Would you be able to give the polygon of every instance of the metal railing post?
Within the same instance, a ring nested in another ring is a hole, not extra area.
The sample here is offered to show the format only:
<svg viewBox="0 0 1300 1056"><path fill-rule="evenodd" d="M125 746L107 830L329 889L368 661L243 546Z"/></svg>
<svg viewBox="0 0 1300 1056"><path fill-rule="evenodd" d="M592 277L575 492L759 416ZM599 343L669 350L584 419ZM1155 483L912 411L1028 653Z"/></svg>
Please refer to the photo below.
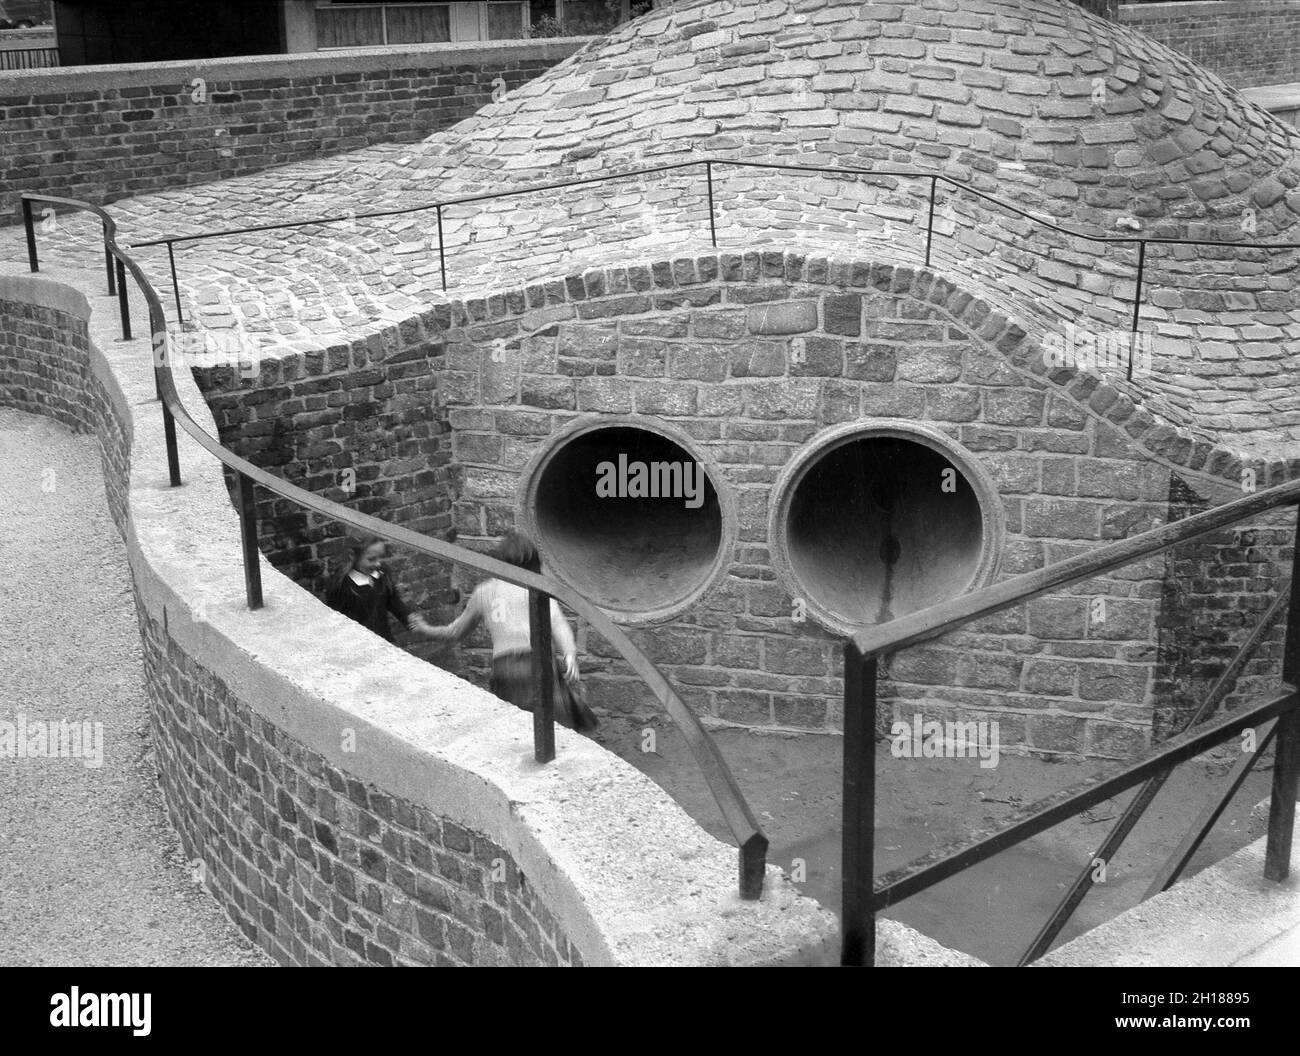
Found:
<svg viewBox="0 0 1300 1056"><path fill-rule="evenodd" d="M1293 707L1289 712L1279 717L1275 729L1275 755L1268 824L1264 874L1266 879L1279 882L1288 878L1297 802L1297 792L1300 787L1300 707ZM1296 504L1297 520L1291 581L1292 585L1282 669L1284 681L1294 687L1300 677L1300 504Z"/></svg>
<svg viewBox="0 0 1300 1056"><path fill-rule="evenodd" d="M1139 253L1131 328L1133 337L1130 341L1129 357L1126 380L1132 381L1133 371L1133 357L1139 323L1140 309L1143 285L1146 244L1145 240L1139 242Z"/></svg>
<svg viewBox="0 0 1300 1056"><path fill-rule="evenodd" d="M178 324L184 326L174 252L174 242L168 240L167 247L172 284Z"/></svg>
<svg viewBox="0 0 1300 1056"><path fill-rule="evenodd" d="M929 205L928 212L925 257L925 266L929 268L931 261L931 253L934 211L937 182L937 176L931 175L930 180Z"/></svg>
<svg viewBox="0 0 1300 1056"><path fill-rule="evenodd" d="M550 600L549 595L530 589L529 597L530 639L533 683L537 688L533 716L535 760L543 765L555 759L554 727L554 659L552 650Z"/></svg>
<svg viewBox="0 0 1300 1056"><path fill-rule="evenodd" d="M446 275L444 241L443 234L442 207L440 204L435 207L436 211L437 228L438 236L438 248L442 288L444 292L447 290L447 279Z"/></svg>
<svg viewBox="0 0 1300 1056"><path fill-rule="evenodd" d="M28 254L29 268L32 273L37 273L39 270L32 204L31 200L24 197L22 201L22 208Z"/></svg>
<svg viewBox="0 0 1300 1056"><path fill-rule="evenodd" d="M128 290L125 278L125 265L119 258L116 262L117 290L119 302L123 340L128 341L132 339Z"/></svg>
<svg viewBox="0 0 1300 1056"><path fill-rule="evenodd" d="M709 219L712 248L717 248L715 218L714 211L715 207L712 172L712 161L708 159L705 163L709 211Z"/></svg>
<svg viewBox="0 0 1300 1056"><path fill-rule="evenodd" d="M102 226L104 245L105 265L107 281L107 292L109 296L114 296L116 292L115 272L112 252L109 243L109 230L106 221Z"/></svg>
<svg viewBox="0 0 1300 1056"><path fill-rule="evenodd" d="M170 486L175 487L180 486L182 482L180 474L174 417L169 407L164 401L162 407L163 413L165 442L168 464Z"/></svg>
<svg viewBox="0 0 1300 1056"><path fill-rule="evenodd" d="M239 498L239 512L241 524L242 552L244 565L247 603L250 609L263 608L263 598L259 559L260 553L258 545L254 485L252 480L240 472L238 476Z"/></svg>
<svg viewBox="0 0 1300 1056"><path fill-rule="evenodd" d="M850 638L845 644L842 835L842 929L841 966L873 966L875 949L874 878L875 720L878 660L875 655L864 657Z"/></svg>
<svg viewBox="0 0 1300 1056"><path fill-rule="evenodd" d="M155 381L156 395L162 404L165 444L170 486L180 486L182 482L180 471L174 416L163 397L162 375L164 370L170 370L170 348L165 318L160 307L155 311L151 304L149 312L151 328L150 339Z"/></svg>

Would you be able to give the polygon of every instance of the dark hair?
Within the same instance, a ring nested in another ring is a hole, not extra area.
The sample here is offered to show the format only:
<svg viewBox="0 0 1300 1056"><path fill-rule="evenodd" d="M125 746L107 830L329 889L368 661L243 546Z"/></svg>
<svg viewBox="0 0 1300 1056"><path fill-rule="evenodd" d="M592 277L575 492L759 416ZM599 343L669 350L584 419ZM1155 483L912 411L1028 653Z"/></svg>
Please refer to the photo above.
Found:
<svg viewBox="0 0 1300 1056"><path fill-rule="evenodd" d="M505 562L535 573L540 573L541 569L540 557L532 541L522 534L513 530L507 532L492 552L491 556Z"/></svg>
<svg viewBox="0 0 1300 1056"><path fill-rule="evenodd" d="M357 562L362 554L377 542L388 546L387 540L377 535L371 535L349 536L346 541L348 556L347 565L343 573L344 576L355 569Z"/></svg>

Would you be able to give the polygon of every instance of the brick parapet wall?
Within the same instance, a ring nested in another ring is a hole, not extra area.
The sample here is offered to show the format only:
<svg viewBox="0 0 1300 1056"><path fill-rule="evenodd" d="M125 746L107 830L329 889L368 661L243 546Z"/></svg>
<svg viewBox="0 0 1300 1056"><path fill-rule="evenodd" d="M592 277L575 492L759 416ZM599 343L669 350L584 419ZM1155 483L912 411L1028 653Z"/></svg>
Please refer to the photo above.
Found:
<svg viewBox="0 0 1300 1056"><path fill-rule="evenodd" d="M1121 4L1118 21L1186 55L1239 88L1300 81L1300 0L1195 0L1191 2Z"/></svg>
<svg viewBox="0 0 1300 1056"><path fill-rule="evenodd" d="M243 601L237 526L217 464L181 435L182 489L169 488L146 342L124 344L103 355L112 320L96 319L82 296L49 281L0 278L0 402L99 437L110 508L127 545L144 655L152 733L170 817L212 894L251 939L285 964L467 964L802 963L822 957L834 918L804 898L773 867L760 903L736 903L736 853L703 833L656 785L586 740L559 729L557 764L521 772L516 761L530 753L531 723L515 709L398 651L328 610L262 562L266 608L250 613ZM187 407L203 406L191 379L176 381ZM647 910L655 914L653 934L639 924ZM562 839L563 865L547 848ZM632 815L646 820L642 830L626 828Z"/></svg>
<svg viewBox="0 0 1300 1056"><path fill-rule="evenodd" d="M395 364L408 358L437 370L438 418L449 426L451 511L461 542L484 547L517 520L526 470L552 436L578 421L641 415L673 425L719 470L738 525L724 574L687 610L666 623L634 629L634 639L667 673L690 705L722 722L818 730L839 728L839 637L832 629L791 623L793 590L773 572L768 524L774 483L784 464L824 429L843 422L904 418L931 423L957 441L994 479L1006 508L1002 575L1031 571L1166 521L1172 469L1221 501L1237 496L1241 465L1231 452L1181 435L1140 407L1140 393L1068 371L1048 372L1039 342L1003 313L931 273L868 263L755 251L597 270L431 309L387 337ZM894 707L944 719L959 710L999 717L1005 742L1045 755L1128 756L1145 744L1152 730L1152 682L1179 674L1157 660L1157 624L1165 578L1163 557L1044 598L895 657L888 666ZM649 695L605 643L580 631L593 702L621 712L654 707ZM752 334L748 306L783 300L811 302L816 325L797 335ZM486 652L467 647L455 669L481 682L486 678ZM1280 483L1299 467L1279 462L1257 467L1260 487ZM414 557L402 567L414 591L439 572ZM225 433L232 448L254 452L256 441L233 424ZM1088 607L1100 596L1108 605L1106 626L1091 626ZM297 455L322 438L310 432L285 438ZM397 465L395 446L375 449L375 465ZM382 363L369 363L366 385L386 384ZM390 396L364 428L368 436L392 409ZM794 338L804 341L800 363L790 355ZM237 408L234 390L216 397ZM462 596L472 582L456 578Z"/></svg>
<svg viewBox="0 0 1300 1056"><path fill-rule="evenodd" d="M126 197L242 175L295 161L329 157L377 143L415 141L472 115L504 87L512 91L582 48L587 39L567 39L474 45L430 45L291 55L0 72L0 136L6 148L0 158L0 224L14 222L18 193L30 191L107 203Z"/></svg>

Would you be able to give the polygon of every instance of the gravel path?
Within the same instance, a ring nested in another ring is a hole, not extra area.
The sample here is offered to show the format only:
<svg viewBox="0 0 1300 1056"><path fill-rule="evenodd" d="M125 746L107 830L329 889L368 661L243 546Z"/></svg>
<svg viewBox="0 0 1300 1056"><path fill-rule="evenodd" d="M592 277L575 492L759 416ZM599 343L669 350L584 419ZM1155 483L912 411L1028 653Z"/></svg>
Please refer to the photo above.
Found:
<svg viewBox="0 0 1300 1056"><path fill-rule="evenodd" d="M0 721L17 728L24 715L29 735L20 758L13 734L0 725L0 961L4 965L256 966L274 963L250 944L191 875L165 813L148 732L142 662L124 547L107 510L97 442L41 417L0 408L0 502L6 529L0 536L0 565L5 569L0 604ZM34 723L102 723L102 766L94 767L94 729L81 758L26 758Z"/></svg>

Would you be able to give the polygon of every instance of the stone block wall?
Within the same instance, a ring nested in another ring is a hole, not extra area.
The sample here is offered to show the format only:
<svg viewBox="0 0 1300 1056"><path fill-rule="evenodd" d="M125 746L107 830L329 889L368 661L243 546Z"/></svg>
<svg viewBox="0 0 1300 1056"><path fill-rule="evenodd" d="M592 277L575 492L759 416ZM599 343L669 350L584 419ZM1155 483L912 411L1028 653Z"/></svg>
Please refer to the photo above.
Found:
<svg viewBox="0 0 1300 1056"><path fill-rule="evenodd" d="M0 135L6 146L0 158L0 223L14 222L18 193L28 191L89 200L101 205L126 197L242 175L295 161L328 157L373 144L413 142L470 116L502 91L517 88L578 50L586 40L564 39L467 45L426 45L329 53L0 72Z"/></svg>
<svg viewBox="0 0 1300 1056"><path fill-rule="evenodd" d="M1300 78L1300 3L1295 0L1196 0L1192 2L1128 3L1119 6L1119 21L1171 47L1223 77L1230 84L1238 88L1293 82Z"/></svg>
<svg viewBox="0 0 1300 1056"><path fill-rule="evenodd" d="M243 599L237 524L215 462L182 436L183 489L168 487L146 340L100 352L112 339L112 319L97 319L82 295L46 280L0 279L0 404L51 417L100 439L110 509L127 547L145 663L152 737L169 815L202 882L249 938L285 965L546 965L688 963L806 963L821 958L834 921L771 869L762 901L736 904L735 853L705 834L651 782L586 739L557 730L561 764L521 773L516 761L530 749L530 724L515 709L402 653L328 610L264 564L265 609L250 613ZM653 848L608 819L634 811L655 834ZM642 929L623 901L656 910L654 934ZM202 405L190 378L177 383L186 406ZM546 848L563 831L563 865ZM593 798L585 781L595 779L603 791Z"/></svg>
<svg viewBox="0 0 1300 1056"><path fill-rule="evenodd" d="M399 341L388 362L400 367L407 349L436 376L451 464L439 516L449 509L460 543L485 548L510 525L533 528L523 502L528 478L556 433L587 421L667 423L685 437L708 466L735 527L720 573L690 606L666 620L633 621L635 639L700 713L741 725L832 731L841 724L841 632L795 619L795 590L774 568L770 525L775 483L786 465L826 430L845 423L903 419L938 429L993 481L1002 506L1001 577L1029 571L1166 522L1171 516L1171 468L1222 500L1235 496L1232 456L1179 436L1097 377L1046 368L1039 342L978 299L925 271L768 252L712 255L600 270L434 309L383 339ZM1195 660L1195 651L1158 647L1171 588L1162 556L1040 599L891 658L885 693L897 713L943 719L957 713L999 719L1003 741L1043 755L1128 756L1151 738L1154 692ZM593 703L619 712L652 706L647 693L604 642L579 634ZM239 395L227 392L214 403L231 424L222 433L235 450L252 451L254 442L236 422ZM473 641L451 668L483 682L487 654ZM413 590L438 573L414 557L403 567ZM395 397L389 394L365 428L375 439ZM781 305L802 322L790 327L768 325ZM391 443L376 456L383 466L401 467ZM435 618L451 616L430 590ZM314 434L286 440L304 451ZM1280 567L1274 562L1251 582L1263 582ZM440 483L411 491L424 500ZM473 584L456 579L462 597ZM1101 598L1105 617L1091 615Z"/></svg>

